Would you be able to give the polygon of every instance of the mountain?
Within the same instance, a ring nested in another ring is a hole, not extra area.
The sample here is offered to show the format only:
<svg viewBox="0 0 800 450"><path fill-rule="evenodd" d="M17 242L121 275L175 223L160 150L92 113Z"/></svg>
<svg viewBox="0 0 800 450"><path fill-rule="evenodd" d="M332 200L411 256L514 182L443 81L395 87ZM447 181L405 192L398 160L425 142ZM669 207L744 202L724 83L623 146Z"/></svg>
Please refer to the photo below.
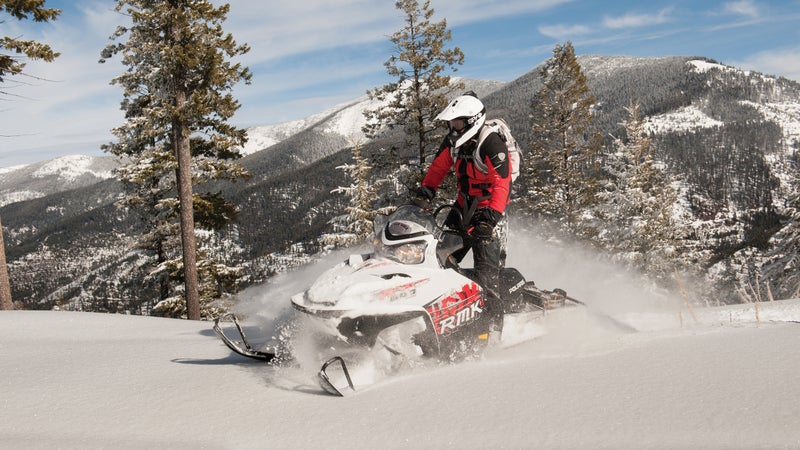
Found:
<svg viewBox="0 0 800 450"><path fill-rule="evenodd" d="M589 55L578 58L597 102L595 121L608 146L623 133L622 123L631 98L641 103L656 150L656 157L676 179L683 200L678 206L684 225L691 230L691 252L686 255L687 262L708 273L708 282L734 283L768 251L780 244L769 240L788 224L785 205L792 191L793 169L787 162L796 154L800 137L800 85L793 81L729 67L701 57L639 58ZM242 164L255 175L250 181L212 186L240 206L239 223L222 237L243 250L228 263L241 267L246 275L243 286L264 281L275 272L322 249L317 238L331 229L330 220L341 213L348 200L330 191L349 182L338 167L352 159L348 148L362 139L363 110L372 106L365 96L294 123L252 128ZM15 297L30 307L49 309L56 305L87 305L93 300L116 301L118 306L105 306L104 310L138 310L135 306L158 295L136 283L119 283L144 267L144 256L127 247L138 232L136 220L113 206L121 191L112 179L87 186L55 189L51 195L7 204L1 209ZM487 105L488 115L505 117L523 148L533 140L529 120L531 95L541 86L538 67L508 83L467 80L467 89L474 89ZM391 136L363 144L365 151L374 152L397 143ZM19 176L3 192L22 192L26 176ZM719 302L739 301L727 292L717 291Z"/></svg>
<svg viewBox="0 0 800 450"><path fill-rule="evenodd" d="M72 155L32 164L7 168L0 168L0 207L12 203L39 198L69 190L90 186L99 182L113 177L113 171L120 165L115 157L94 157L79 155Z"/></svg>
<svg viewBox="0 0 800 450"><path fill-rule="evenodd" d="M264 180L286 170L306 166L342 150L351 147L356 143L366 144L367 139L361 129L366 123L363 111L376 108L377 104L365 95L353 101L335 106L327 110L303 119L282 124L248 128L248 142L242 150L246 157L242 159L243 165L259 179ZM486 96L502 88L504 83L493 81L465 79L454 76L453 83L462 82L469 89L482 96Z"/></svg>

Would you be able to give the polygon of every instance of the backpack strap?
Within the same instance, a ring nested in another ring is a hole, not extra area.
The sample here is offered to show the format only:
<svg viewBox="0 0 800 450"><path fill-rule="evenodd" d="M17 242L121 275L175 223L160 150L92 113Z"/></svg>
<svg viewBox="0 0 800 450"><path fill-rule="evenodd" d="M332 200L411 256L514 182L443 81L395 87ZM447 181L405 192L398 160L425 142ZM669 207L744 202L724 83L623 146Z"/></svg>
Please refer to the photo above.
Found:
<svg viewBox="0 0 800 450"><path fill-rule="evenodd" d="M488 136L495 131L491 126L484 124L480 130L475 148L471 155L465 155L459 151L459 149L452 146L450 148L452 158L454 162L459 158L465 159L472 162L479 171L484 174L488 173L488 168L484 162L480 157L480 148Z"/></svg>
<svg viewBox="0 0 800 450"><path fill-rule="evenodd" d="M480 149L484 142L492 132L496 132L490 125L484 124L480 131L476 147L472 155L473 163L475 166L481 173L486 174L488 173L488 167L480 157Z"/></svg>

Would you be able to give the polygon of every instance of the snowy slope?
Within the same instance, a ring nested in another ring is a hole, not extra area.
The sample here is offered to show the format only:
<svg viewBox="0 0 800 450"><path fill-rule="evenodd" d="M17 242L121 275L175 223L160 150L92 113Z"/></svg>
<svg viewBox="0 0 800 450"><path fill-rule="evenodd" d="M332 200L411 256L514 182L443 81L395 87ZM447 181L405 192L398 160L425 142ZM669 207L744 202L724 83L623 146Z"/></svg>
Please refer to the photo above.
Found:
<svg viewBox="0 0 800 450"><path fill-rule="evenodd" d="M760 112L765 119L780 124L783 129L787 148L795 141L800 141L800 106L795 99L783 99L775 77L763 75L759 79L776 86L772 95L777 98L773 100L767 99L760 103L748 101L741 102ZM697 104L679 108L679 109L647 118L646 130L649 132L658 133L688 131L701 128L722 127L724 123L708 116ZM692 70L700 73L704 73L715 70L746 75L750 73L733 67L701 60L693 60L688 62ZM632 58L631 63L635 62L636 58Z"/></svg>
<svg viewBox="0 0 800 450"><path fill-rule="evenodd" d="M796 381L800 360L794 344L800 337L800 316L800 300L766 306L779 311L768 321L700 322L691 326L627 334L602 329L585 316L546 325L550 332L538 339L487 354L482 360L407 373L342 399L321 394L309 371L274 368L233 355L211 333L210 323L89 313L15 311L0 313L0 357L3 361L0 448L35 448L443 448L795 448L799 447L800 385Z"/></svg>
<svg viewBox="0 0 800 450"><path fill-rule="evenodd" d="M313 376L320 362L299 348L301 366L273 367L232 354L213 334L210 323L135 316L53 311L0 311L0 448L125 449L153 448L220 449L396 448L411 449L557 448L584 449L717 448L799 448L800 386L796 381L800 360L795 344L800 338L800 300L769 302L755 304L687 310L680 302L661 299L638 284L635 278L577 249L555 253L546 243L532 244L521 238L514 241L533 250L509 254L509 264L536 278L545 289L560 286L591 305L591 311L549 315L544 321L507 327L504 341L512 346L488 351L482 359L459 364L414 369L340 399L322 393ZM237 310L250 314L248 325L274 323L288 311L288 295L299 291L343 254L338 253L241 293ZM639 330L632 334L608 325L607 313ZM361 386L372 374L359 371L354 381ZM260 327L261 337L270 337L275 327Z"/></svg>
<svg viewBox="0 0 800 450"><path fill-rule="evenodd" d="M360 392L340 399L322 393L313 377L321 362L299 345L297 350L300 366L272 367L231 353L213 334L210 323L136 316L52 311L0 311L0 405L0 448L125 449L153 448L220 449L396 448L411 449L558 448L581 449L718 448L799 448L800 386L796 381L800 360L795 344L800 337L800 299L688 310L680 302L658 298L626 273L575 248L557 252L545 243L530 243L523 237L513 239L525 250L509 254L509 264L536 278L544 288L559 286L590 304L592 310L548 315L546 319L522 326L513 322L505 329L505 348L490 349L482 359L459 364L414 369L371 386L361 386L378 374L362 371L354 374ZM238 311L250 314L246 324L253 340L269 338L288 310L288 296L303 288L343 255L336 252L317 262L240 293ZM607 313L639 330L631 334L609 324Z"/></svg>
<svg viewBox="0 0 800 450"><path fill-rule="evenodd" d="M700 128L722 127L724 123L710 117L693 104L673 111L655 116L645 118L645 130L649 133L658 133L689 131Z"/></svg>
<svg viewBox="0 0 800 450"><path fill-rule="evenodd" d="M329 109L302 119L278 124L253 127L247 130L248 141L241 150L242 155L247 155L265 149L282 141L300 132L320 125L325 132L338 134L342 136L364 139L360 128L364 125L363 111L376 106L365 96L352 102L334 106Z"/></svg>
<svg viewBox="0 0 800 450"><path fill-rule="evenodd" d="M21 166L0 169L0 206L16 202L38 198L59 192L91 185L113 177L113 170L119 166L117 158L109 156L105 157L94 157L82 155L70 155L42 162Z"/></svg>

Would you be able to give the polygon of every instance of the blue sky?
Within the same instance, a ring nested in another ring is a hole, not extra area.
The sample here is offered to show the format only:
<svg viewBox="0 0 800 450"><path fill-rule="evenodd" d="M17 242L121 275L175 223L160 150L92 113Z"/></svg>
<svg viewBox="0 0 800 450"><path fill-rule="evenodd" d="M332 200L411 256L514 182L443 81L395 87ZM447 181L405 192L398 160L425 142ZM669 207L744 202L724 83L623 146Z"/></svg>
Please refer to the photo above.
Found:
<svg viewBox="0 0 800 450"><path fill-rule="evenodd" d="M446 19L452 34L451 46L459 46L466 56L456 75L511 82L551 56L554 45L571 40L577 54L652 56L705 56L736 67L800 80L800 0L649 0L430 0L435 12L433 20ZM359 97L368 90L390 81L383 65L393 50L388 37L403 26L402 13L394 8L394 0L316 0L276 1L230 0L231 11L223 27L240 43L248 43L253 49L240 59L255 74L251 86L239 85L234 90L242 105L232 122L241 127L272 124L301 118ZM29 163L69 154L102 155L99 146L114 139L109 130L124 122L119 106L122 91L108 82L125 70L118 58L99 65L99 55L117 25L125 22L125 17L114 11L115 0L47 0L46 5L64 10L59 19L51 24L21 23L0 14L0 34L45 41L63 54L52 63L29 62L26 72L41 79L19 78L7 80L2 89L13 95L0 98L0 168Z"/></svg>

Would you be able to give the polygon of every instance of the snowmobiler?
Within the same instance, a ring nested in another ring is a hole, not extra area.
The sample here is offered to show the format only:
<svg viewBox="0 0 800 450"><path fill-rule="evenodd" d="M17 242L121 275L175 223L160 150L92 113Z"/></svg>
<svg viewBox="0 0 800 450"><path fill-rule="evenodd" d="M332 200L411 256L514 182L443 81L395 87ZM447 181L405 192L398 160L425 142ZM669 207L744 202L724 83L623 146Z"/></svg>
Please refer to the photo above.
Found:
<svg viewBox="0 0 800 450"><path fill-rule="evenodd" d="M381 217L375 224L374 252L368 254L354 255L325 272L306 290L293 296L290 301L295 310L319 323L320 339L326 339L325 348L335 352L326 361L319 373L320 384L328 392L342 396L342 390L329 380L328 367L338 364L352 389L353 385L347 367L355 352L381 352L396 364L421 359L431 359L439 361L457 361L481 352L487 345L492 319L488 312L489 297L474 276L474 270L459 268L451 255L462 247L461 231L448 229L437 221L448 213L440 214L444 207L432 214L414 204L400 207L388 217ZM551 291L540 290L513 268L503 268L501 275L501 293L507 315L525 313L542 315L549 309L580 303L559 290ZM233 351L248 357L268 361L274 357L274 353L252 348L235 316L228 314L215 321L214 330ZM227 320L234 323L238 337L230 337L221 327Z"/></svg>
<svg viewBox="0 0 800 450"><path fill-rule="evenodd" d="M505 210L510 201L512 170L507 144L493 128L484 126L486 119L486 108L474 92L470 91L451 101L435 119L447 122L449 133L443 139L436 154L419 187L414 203L424 208L434 199L438 189L451 173L456 176L458 191L455 201L461 211L459 226L473 230L465 238L465 247L453 257L460 262L469 250L472 254L475 278L479 281L488 299L488 310L494 319L490 329L496 336L502 332L503 320L503 297L500 292L500 270L504 263L505 243L503 238L507 224Z"/></svg>

